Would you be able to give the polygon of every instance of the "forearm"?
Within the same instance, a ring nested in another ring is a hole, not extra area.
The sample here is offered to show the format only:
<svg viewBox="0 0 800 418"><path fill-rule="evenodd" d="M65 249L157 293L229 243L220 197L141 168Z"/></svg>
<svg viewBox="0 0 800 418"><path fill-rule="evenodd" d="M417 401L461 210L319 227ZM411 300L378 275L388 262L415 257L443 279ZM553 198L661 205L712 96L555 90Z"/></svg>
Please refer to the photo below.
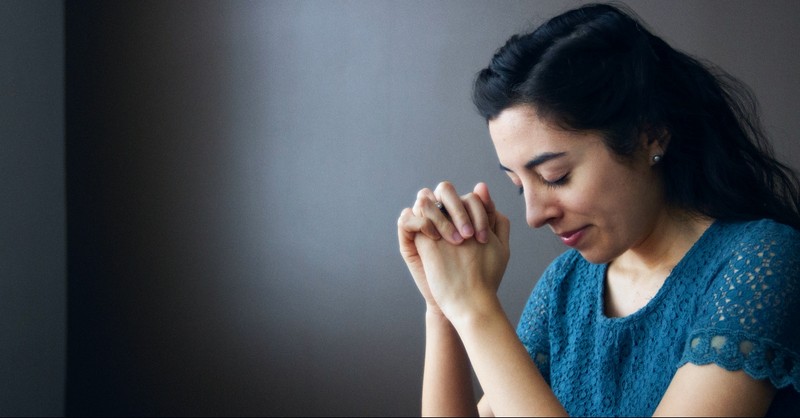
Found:
<svg viewBox="0 0 800 418"><path fill-rule="evenodd" d="M454 321L454 325L458 332L493 413L497 416L566 416L566 412L534 364L505 315L496 297L487 303L489 306L477 313L462 316Z"/></svg>
<svg viewBox="0 0 800 418"><path fill-rule="evenodd" d="M478 416L476 402L473 391L471 370L466 352L455 330L448 320L440 314L434 313L426 313L426 342L422 400L422 416Z"/></svg>

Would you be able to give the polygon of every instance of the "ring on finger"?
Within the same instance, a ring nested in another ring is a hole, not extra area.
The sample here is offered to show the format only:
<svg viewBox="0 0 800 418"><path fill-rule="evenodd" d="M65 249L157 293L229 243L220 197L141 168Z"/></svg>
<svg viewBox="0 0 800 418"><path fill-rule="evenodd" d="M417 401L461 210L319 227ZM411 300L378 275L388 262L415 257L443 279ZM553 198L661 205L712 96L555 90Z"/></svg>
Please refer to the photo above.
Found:
<svg viewBox="0 0 800 418"><path fill-rule="evenodd" d="M437 200L436 202L435 200L435 205L448 219L450 218L449 213L445 207L444 206L442 202Z"/></svg>

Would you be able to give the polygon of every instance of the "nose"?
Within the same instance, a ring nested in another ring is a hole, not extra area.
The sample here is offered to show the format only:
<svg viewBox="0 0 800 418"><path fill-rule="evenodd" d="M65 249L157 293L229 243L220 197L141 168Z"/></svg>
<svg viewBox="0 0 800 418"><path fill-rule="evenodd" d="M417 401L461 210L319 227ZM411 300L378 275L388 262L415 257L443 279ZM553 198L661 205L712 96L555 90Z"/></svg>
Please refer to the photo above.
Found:
<svg viewBox="0 0 800 418"><path fill-rule="evenodd" d="M541 190L535 191L531 188L526 188L524 191L526 206L526 220L529 226L533 228L539 228L560 217L562 213L558 200L552 190Z"/></svg>

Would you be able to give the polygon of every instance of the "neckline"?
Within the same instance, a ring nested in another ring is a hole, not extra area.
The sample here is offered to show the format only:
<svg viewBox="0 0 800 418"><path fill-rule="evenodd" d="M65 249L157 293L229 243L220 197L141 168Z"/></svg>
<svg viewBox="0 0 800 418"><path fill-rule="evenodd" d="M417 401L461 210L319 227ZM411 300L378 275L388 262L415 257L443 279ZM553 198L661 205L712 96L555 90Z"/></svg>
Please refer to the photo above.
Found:
<svg viewBox="0 0 800 418"><path fill-rule="evenodd" d="M595 282L599 288L596 293L598 296L595 307L596 315L601 321L605 321L611 323L625 323L635 321L647 316L651 311L655 310L680 278L683 277L683 271L699 250L704 242L710 238L712 230L716 229L718 225L718 220L714 220L689 249L672 270L654 297L638 310L629 315L621 317L610 317L605 314L605 285L607 272L609 263L598 265L597 273L599 277Z"/></svg>

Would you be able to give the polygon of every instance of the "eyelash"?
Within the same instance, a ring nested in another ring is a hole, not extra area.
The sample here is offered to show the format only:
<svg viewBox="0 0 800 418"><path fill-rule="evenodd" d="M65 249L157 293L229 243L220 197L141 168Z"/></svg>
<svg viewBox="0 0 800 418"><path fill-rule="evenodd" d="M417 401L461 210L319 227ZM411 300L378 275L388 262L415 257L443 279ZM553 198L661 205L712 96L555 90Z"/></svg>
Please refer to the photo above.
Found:
<svg viewBox="0 0 800 418"><path fill-rule="evenodd" d="M568 173L558 179L553 181L547 181L543 179L542 180L546 187L553 189L560 187L566 184L569 179L569 173ZM518 192L521 196L524 192L524 189L521 185L518 188Z"/></svg>
<svg viewBox="0 0 800 418"><path fill-rule="evenodd" d="M567 183L569 174L565 174L565 175L558 179L553 181L547 181L543 180L546 186L552 188L556 188L564 185Z"/></svg>

